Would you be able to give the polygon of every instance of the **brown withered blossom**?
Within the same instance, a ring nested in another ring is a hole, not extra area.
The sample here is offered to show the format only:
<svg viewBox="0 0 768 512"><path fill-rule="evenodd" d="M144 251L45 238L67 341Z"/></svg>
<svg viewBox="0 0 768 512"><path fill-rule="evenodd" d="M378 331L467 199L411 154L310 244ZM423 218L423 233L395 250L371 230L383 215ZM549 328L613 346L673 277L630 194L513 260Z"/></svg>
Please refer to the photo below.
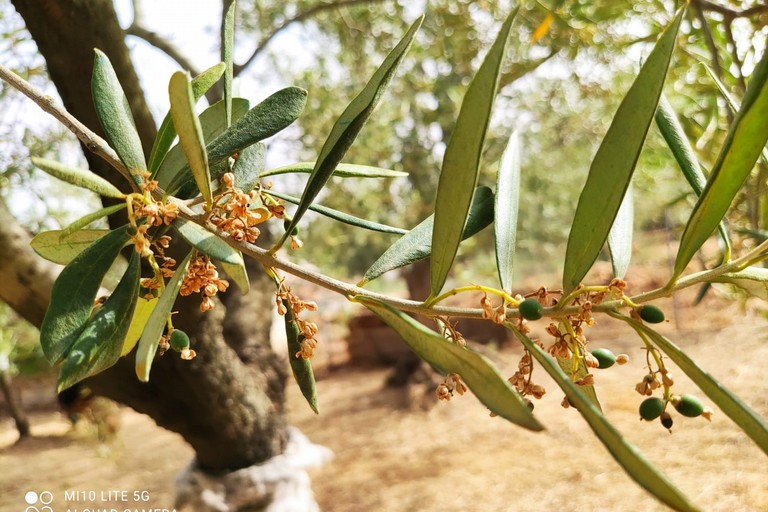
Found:
<svg viewBox="0 0 768 512"><path fill-rule="evenodd" d="M214 308L215 304L212 299L217 293L226 291L229 286L229 281L220 278L216 267L210 260L208 256L199 255L191 262L181 286L180 295L187 296L196 293L202 293L203 297L200 307L201 311L205 312Z"/></svg>

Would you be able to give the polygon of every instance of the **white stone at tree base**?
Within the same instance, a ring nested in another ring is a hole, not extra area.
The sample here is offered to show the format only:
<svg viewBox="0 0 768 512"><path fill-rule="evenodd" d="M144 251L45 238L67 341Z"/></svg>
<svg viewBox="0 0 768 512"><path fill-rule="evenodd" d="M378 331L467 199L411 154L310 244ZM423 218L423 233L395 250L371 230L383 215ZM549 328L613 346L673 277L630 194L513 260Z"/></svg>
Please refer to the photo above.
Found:
<svg viewBox="0 0 768 512"><path fill-rule="evenodd" d="M321 466L333 458L333 453L326 447L312 443L304 434L294 427L288 427L288 441L285 452L261 464L252 466L219 476L213 476L200 471L194 460L176 479L176 511L215 512L236 512L242 510L272 512L319 512L319 507L314 497L307 469Z"/></svg>

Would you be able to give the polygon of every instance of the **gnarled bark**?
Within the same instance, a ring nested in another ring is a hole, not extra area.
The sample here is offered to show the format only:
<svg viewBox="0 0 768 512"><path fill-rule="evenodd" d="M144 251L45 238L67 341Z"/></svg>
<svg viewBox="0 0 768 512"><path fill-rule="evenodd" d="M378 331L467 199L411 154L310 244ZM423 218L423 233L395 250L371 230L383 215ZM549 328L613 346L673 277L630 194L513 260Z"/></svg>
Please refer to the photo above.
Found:
<svg viewBox="0 0 768 512"><path fill-rule="evenodd" d="M284 450L287 437L287 426L283 411L285 371L282 364L269 349L268 322L248 322L241 313L246 306L254 318L269 319L270 288L257 279L248 298L229 298L228 303L205 315L198 311L199 300L183 300L178 303L179 313L174 323L191 335L198 357L190 362L180 360L174 352L155 360L150 383L141 384L134 374L132 357L123 358L115 367L89 380L88 384L96 393L112 398L152 417L160 425L182 435L196 451L198 467L210 472L238 469L268 460ZM111 0L13 0L15 7L24 18L28 28L48 64L48 70L68 111L98 133L102 134L91 99L90 84L94 47L103 50L110 59L129 100L145 150L150 148L156 133L155 124L148 110L119 25ZM47 305L53 278L49 268L39 270L40 260L26 247L10 265L8 258L0 268L18 283L19 299L14 302L12 294L4 294L13 307L34 324L39 326ZM125 189L121 177L101 161L86 152L91 170ZM9 235L20 247L29 241L14 230L13 222L0 225L0 239ZM227 343L226 336L237 336L236 343ZM239 293L232 288L228 293Z"/></svg>

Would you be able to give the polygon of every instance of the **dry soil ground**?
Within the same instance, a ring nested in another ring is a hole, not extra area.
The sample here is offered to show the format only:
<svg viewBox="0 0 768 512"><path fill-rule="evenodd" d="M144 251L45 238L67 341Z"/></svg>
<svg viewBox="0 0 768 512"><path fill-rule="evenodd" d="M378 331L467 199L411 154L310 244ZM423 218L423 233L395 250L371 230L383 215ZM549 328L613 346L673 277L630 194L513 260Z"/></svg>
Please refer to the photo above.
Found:
<svg viewBox="0 0 768 512"><path fill-rule="evenodd" d="M347 367L320 373L321 416L313 415L292 385L289 403L291 420L313 440L334 450L336 459L312 473L315 491L323 510L341 512L376 511L653 511L666 509L635 485L593 436L576 411L560 408L561 394L550 381L540 379L550 391L534 410L548 430L533 434L493 417L469 394L426 410L411 406L402 391L383 388L386 370L365 371ZM0 418L0 512L22 512L24 492L50 490L59 498L65 490L101 490L120 489L148 491L153 508L172 508L175 475L191 460L192 452L179 437L157 427L152 421L127 409L121 410L123 425L116 438L105 447L88 436L72 435L65 419L53 409L38 406L32 416L34 437L16 445L13 424L6 418ZM702 419L677 418L671 435L658 424L640 423L636 410L642 398L632 389L643 373L644 357L635 336L607 320L592 329L593 343L630 354L631 364L598 372L598 390L608 418L701 507L708 511L768 511L768 458L718 410L711 424ZM690 355L764 417L768 417L768 397L764 369L768 356L768 325L759 311L711 297L699 308L678 307L676 319L660 328L689 351ZM511 347L494 356L505 370L514 369L520 351ZM680 372L675 372L678 392L695 391ZM691 301L688 295L679 304Z"/></svg>

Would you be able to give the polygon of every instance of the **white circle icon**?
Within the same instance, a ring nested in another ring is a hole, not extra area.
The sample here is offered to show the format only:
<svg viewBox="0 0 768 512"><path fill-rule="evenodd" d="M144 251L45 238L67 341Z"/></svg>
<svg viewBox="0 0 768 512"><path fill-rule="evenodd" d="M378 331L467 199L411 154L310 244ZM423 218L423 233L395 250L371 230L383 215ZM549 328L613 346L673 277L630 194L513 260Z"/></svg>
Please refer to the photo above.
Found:
<svg viewBox="0 0 768 512"><path fill-rule="evenodd" d="M51 492L49 491L44 491L40 493L39 498L41 503L46 505L51 503L53 500L53 496Z"/></svg>
<svg viewBox="0 0 768 512"><path fill-rule="evenodd" d="M32 491L28 491L25 495L25 499L26 503L31 505L37 503L38 499L38 496L36 492Z"/></svg>

